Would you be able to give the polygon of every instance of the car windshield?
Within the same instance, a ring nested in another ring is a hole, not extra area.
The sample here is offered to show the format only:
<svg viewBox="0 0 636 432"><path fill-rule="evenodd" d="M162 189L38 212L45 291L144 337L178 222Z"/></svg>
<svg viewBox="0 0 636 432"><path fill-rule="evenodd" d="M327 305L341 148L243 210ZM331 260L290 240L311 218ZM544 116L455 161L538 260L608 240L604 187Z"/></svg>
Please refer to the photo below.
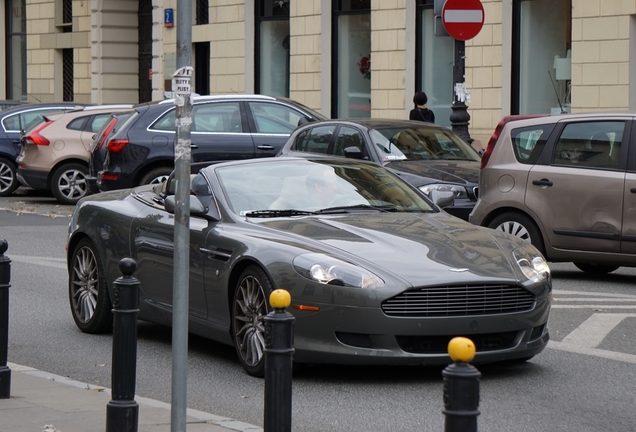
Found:
<svg viewBox="0 0 636 432"><path fill-rule="evenodd" d="M250 217L266 217L293 216L307 214L326 214L370 212L438 212L423 197L399 178L381 167L372 164L344 161L285 160L279 159L266 163L255 163L205 168L206 175L217 176L232 210L237 214Z"/></svg>
<svg viewBox="0 0 636 432"><path fill-rule="evenodd" d="M425 127L412 127L404 128L393 127L373 129L369 131L369 135L382 156L383 162L407 160L462 160L479 161L480 157L476 151L449 129Z"/></svg>

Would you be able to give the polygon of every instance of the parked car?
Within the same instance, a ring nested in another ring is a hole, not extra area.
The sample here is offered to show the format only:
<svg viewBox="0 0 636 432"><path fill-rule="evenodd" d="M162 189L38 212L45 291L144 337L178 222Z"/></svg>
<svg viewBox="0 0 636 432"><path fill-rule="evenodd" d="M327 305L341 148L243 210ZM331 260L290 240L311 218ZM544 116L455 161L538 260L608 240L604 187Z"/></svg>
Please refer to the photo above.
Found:
<svg viewBox="0 0 636 432"><path fill-rule="evenodd" d="M279 154L281 156L297 156L301 157L322 154L369 160L383 166L427 194L434 190L451 190L455 195L455 204L444 209L454 215L466 220L477 200L480 157L478 153L451 130L441 126L422 122L385 119L357 119L353 120L333 120L301 126L291 135Z"/></svg>
<svg viewBox="0 0 636 432"><path fill-rule="evenodd" d="M20 182L34 189L49 190L61 204L74 204L89 192L85 177L88 171L89 152L92 139L114 112L129 112L134 106L123 104L121 105L104 105L83 107L62 113L43 115L41 122L34 125L27 131L22 139L22 149L17 159L18 167L17 175Z"/></svg>
<svg viewBox="0 0 636 432"><path fill-rule="evenodd" d="M476 346L475 363L528 359L544 350L549 339L548 322L552 282L547 264L535 246L512 235L473 225L446 213L402 179L375 163L339 158L266 158L210 164L193 177L190 197L189 326L190 332L235 346L240 363L250 375L263 375L264 317L271 309L267 300L273 288L286 288L293 302L287 310L294 315L294 362L302 363L426 365L450 363L446 345L457 334L471 338ZM71 219L67 238L70 308L78 329L92 334L112 329L113 282L121 276L118 265L125 256L136 261L135 277L140 281L139 320L172 325L174 235L175 181L171 177L164 183L90 195L78 201ZM432 196L441 201L452 195L449 191L433 191Z"/></svg>
<svg viewBox="0 0 636 432"><path fill-rule="evenodd" d="M28 103L27 101L17 100L0 100L0 111L3 110L21 105L24 105Z"/></svg>
<svg viewBox="0 0 636 432"><path fill-rule="evenodd" d="M191 130L191 156L193 162L216 160L232 160L275 156L293 130L300 124L327 118L301 104L284 98L259 95L218 95L193 97ZM106 152L103 162L103 168L97 175L97 184L100 191L126 188L142 184L151 184L165 179L174 168L174 149L176 112L173 99L136 106L134 115L105 143Z"/></svg>
<svg viewBox="0 0 636 432"><path fill-rule="evenodd" d="M550 262L572 262L581 270L592 273L608 273L622 266L636 266L636 142L634 138L636 119L633 113L606 113L599 113L528 117L506 117L501 120L489 141L482 159L480 175L480 197L470 217L471 222L510 233L532 242Z"/></svg>
<svg viewBox="0 0 636 432"><path fill-rule="evenodd" d="M61 103L45 103L21 105L16 107L0 111L0 196L7 196L13 193L21 184L16 175L17 171L17 166L16 159L21 150L21 133L29 129L32 125L41 121L42 115L57 112L71 110L84 105L72 102L63 102Z"/></svg>
<svg viewBox="0 0 636 432"><path fill-rule="evenodd" d="M121 128L126 120L134 118L133 114L135 111L111 114L98 133L93 136L89 150L89 159L88 172L86 176L86 180L88 187L90 193L98 193L99 189L97 185L97 173L103 169L103 163L107 152L105 144L110 138L115 133Z"/></svg>

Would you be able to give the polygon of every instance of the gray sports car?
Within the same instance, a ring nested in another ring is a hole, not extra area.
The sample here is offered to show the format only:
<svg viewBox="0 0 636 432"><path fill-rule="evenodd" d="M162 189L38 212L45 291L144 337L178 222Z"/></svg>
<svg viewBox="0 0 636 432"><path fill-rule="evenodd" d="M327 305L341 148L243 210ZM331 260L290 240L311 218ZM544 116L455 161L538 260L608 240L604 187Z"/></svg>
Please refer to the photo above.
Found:
<svg viewBox="0 0 636 432"><path fill-rule="evenodd" d="M320 158L271 158L213 164L202 169L192 179L190 231L189 331L236 347L239 361L250 375L263 375L264 317L269 312L268 295L275 288L287 288L293 300L289 310L294 316L294 362L302 363L429 365L450 363L446 345L453 336L465 336L473 339L477 349L474 363L529 359L543 350L550 339L547 325L550 308L551 279L548 265L534 246L506 233L472 225L446 213L417 190L383 168L366 161ZM171 326L175 207L174 180L170 177L167 182L88 196L78 202L70 223L68 240L69 298L75 325L88 334L112 329L112 284L120 275L117 263L124 257L132 257L138 265L135 274L141 284L139 319ZM453 196L438 196L438 203L450 204Z"/></svg>

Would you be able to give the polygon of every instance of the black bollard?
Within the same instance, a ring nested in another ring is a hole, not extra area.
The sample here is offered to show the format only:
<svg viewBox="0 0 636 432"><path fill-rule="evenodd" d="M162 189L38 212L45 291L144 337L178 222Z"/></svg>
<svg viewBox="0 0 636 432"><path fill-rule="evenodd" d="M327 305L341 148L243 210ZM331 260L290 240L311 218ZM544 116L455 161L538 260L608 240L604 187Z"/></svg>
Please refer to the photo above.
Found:
<svg viewBox="0 0 636 432"><path fill-rule="evenodd" d="M292 356L294 351L293 344L293 323L295 318L284 309L290 305L291 297L287 291L279 289L272 292L270 296L270 304L275 309L264 318L265 332L265 380L264 415L264 432L291 432L292 404Z"/></svg>
<svg viewBox="0 0 636 432"><path fill-rule="evenodd" d="M8 250L8 244L6 240L0 238L0 399L6 399L10 398L11 377L11 369L7 366L8 352L9 307L9 293L11 268L10 266L11 260L3 254Z"/></svg>
<svg viewBox="0 0 636 432"><path fill-rule="evenodd" d="M479 381L481 374L476 368L468 363L474 356L475 348L473 343L467 338L453 338L449 344L449 353L454 363L446 367L442 373L444 380L444 397L445 432L477 432L477 422L479 399Z"/></svg>
<svg viewBox="0 0 636 432"><path fill-rule="evenodd" d="M137 320L139 300L139 281L132 276L137 267L135 261L129 258L123 258L118 265L123 276L118 278L114 283L113 292L113 341L111 381L112 389L112 398L107 407L106 432L136 432L138 428L138 417L139 407L134 399L136 378L137 338Z"/></svg>

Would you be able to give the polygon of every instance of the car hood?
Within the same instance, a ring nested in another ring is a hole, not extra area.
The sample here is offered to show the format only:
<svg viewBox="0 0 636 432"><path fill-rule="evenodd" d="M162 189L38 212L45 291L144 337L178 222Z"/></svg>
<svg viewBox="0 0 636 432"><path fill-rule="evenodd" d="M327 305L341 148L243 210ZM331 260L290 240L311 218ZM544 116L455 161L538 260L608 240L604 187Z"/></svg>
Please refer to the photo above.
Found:
<svg viewBox="0 0 636 432"><path fill-rule="evenodd" d="M411 213L377 214L356 214L331 217L306 217L252 221L275 230L280 234L269 237L274 241L298 245L306 249L333 255L375 271L382 269L385 274L377 274L383 278L388 274L415 286L464 281L513 279L518 280L519 274L510 251L522 245L517 239L487 228L478 227L443 213L432 215L415 215Z"/></svg>
<svg viewBox="0 0 636 432"><path fill-rule="evenodd" d="M393 161L384 165L384 167L394 172L416 187L422 186L430 183L441 182L455 183L467 185L471 184L478 185L480 163L476 161L413 160L405 160L403 161Z"/></svg>

